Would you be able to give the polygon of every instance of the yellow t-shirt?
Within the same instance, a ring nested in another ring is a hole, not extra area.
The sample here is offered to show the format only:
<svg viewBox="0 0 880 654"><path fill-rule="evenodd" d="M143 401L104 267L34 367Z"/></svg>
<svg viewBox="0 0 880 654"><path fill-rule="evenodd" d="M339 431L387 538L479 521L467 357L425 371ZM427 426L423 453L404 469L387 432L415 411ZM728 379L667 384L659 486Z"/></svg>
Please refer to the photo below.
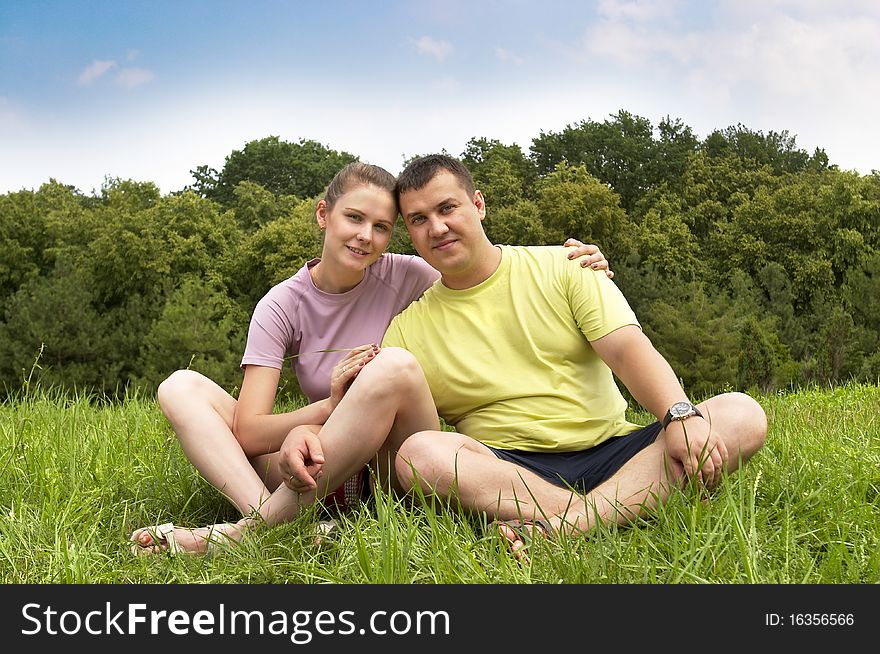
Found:
<svg viewBox="0 0 880 654"><path fill-rule="evenodd" d="M577 261L568 261L565 248L501 246L501 264L489 279L470 289L452 290L437 282L390 323L382 345L402 347L413 353L425 373L439 414L458 431L496 448L532 451L572 451L585 449L639 428L625 419L626 402L620 393L606 364L596 355L589 343L625 325L638 325L637 319L619 289L603 272L582 268Z"/></svg>

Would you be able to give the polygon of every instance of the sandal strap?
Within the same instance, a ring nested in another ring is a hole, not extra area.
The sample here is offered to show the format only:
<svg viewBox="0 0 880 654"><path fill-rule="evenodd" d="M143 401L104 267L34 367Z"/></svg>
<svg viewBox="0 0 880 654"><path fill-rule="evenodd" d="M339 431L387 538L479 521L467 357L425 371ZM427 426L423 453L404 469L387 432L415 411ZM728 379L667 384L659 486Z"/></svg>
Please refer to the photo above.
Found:
<svg viewBox="0 0 880 654"><path fill-rule="evenodd" d="M516 533L524 543L528 544L533 538L534 527L540 529L542 537L548 540L553 540L558 534L549 521L539 518L535 519L516 519L496 521L496 524L505 525Z"/></svg>
<svg viewBox="0 0 880 654"><path fill-rule="evenodd" d="M173 556L183 552L176 540L174 532L176 527L173 523L169 522L152 527L151 529L154 540L160 540L165 541L169 554Z"/></svg>
<svg viewBox="0 0 880 654"><path fill-rule="evenodd" d="M238 527L231 522L213 524L208 526L209 531L206 538L207 544L206 555L210 556L214 554L218 551L237 543L238 542L227 533L227 529L238 529Z"/></svg>

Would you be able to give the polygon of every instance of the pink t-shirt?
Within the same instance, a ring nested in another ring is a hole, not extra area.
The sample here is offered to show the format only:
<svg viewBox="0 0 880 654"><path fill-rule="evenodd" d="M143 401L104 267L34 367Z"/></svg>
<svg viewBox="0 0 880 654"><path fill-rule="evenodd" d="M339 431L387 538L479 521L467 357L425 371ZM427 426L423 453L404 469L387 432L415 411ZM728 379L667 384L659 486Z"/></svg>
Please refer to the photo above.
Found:
<svg viewBox="0 0 880 654"><path fill-rule="evenodd" d="M393 318L416 299L439 278L439 273L419 257L386 253L366 270L364 279L354 288L342 294L330 294L317 289L308 270L318 263L319 259L311 260L293 276L273 287L258 303L251 319L246 347L241 365L258 365L281 369L285 357L296 356L291 361L301 388L311 403L326 398L330 393L330 373L348 349L370 343L381 344L386 329ZM345 351L320 352L328 349Z"/></svg>

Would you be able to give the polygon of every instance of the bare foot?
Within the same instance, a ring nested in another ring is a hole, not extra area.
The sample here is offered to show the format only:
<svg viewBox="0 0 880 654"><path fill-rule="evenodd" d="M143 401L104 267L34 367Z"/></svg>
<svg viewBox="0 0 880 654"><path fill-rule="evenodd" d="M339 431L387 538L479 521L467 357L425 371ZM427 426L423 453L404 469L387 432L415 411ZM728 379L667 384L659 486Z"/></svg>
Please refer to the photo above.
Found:
<svg viewBox="0 0 880 654"><path fill-rule="evenodd" d="M525 543L517 532L509 526L503 523L498 523L498 532L507 540L511 552L517 561L529 563L526 553L522 550L526 547Z"/></svg>
<svg viewBox="0 0 880 654"><path fill-rule="evenodd" d="M512 554L517 561L527 563L529 562L526 550L531 541L538 537L551 540L556 534L556 530L548 521L535 519L537 520L520 520L496 521L495 524L498 531L507 541Z"/></svg>

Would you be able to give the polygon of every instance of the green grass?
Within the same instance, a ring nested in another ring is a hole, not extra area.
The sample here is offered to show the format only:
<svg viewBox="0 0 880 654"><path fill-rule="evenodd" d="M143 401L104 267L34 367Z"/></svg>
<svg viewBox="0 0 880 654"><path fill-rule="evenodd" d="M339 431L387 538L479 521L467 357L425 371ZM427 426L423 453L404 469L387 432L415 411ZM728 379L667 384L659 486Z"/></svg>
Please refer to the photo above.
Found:
<svg viewBox="0 0 880 654"><path fill-rule="evenodd" d="M24 398L0 404L0 580L4 583L360 583L477 584L508 583L845 584L880 582L880 386L850 385L843 387L758 397L768 414L770 431L766 447L741 471L727 478L705 504L693 488L678 492L656 514L633 526L602 529L583 537L535 543L529 566L516 563L496 535L485 529L481 520L422 500L408 501L380 494L373 503L343 517L343 528L333 541L321 548L313 546L310 529L317 515L311 511L291 523L257 532L240 546L211 557L133 557L126 542L133 528L166 521L195 526L237 517L232 507L189 466L170 428L153 399L131 399L119 405L99 404L84 398L69 400L48 392L33 391Z"/></svg>

